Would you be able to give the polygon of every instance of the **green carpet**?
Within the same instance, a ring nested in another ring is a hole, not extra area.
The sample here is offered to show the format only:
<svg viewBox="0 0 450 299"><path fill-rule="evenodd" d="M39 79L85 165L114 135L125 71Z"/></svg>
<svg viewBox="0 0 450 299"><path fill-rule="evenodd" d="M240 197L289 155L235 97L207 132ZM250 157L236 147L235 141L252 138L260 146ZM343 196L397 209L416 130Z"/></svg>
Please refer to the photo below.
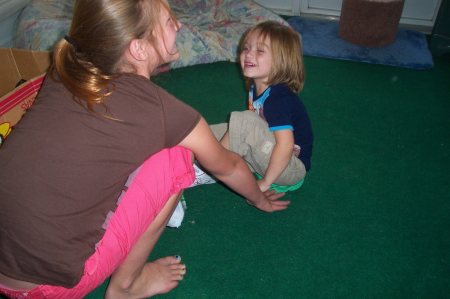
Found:
<svg viewBox="0 0 450 299"><path fill-rule="evenodd" d="M352 62L305 57L307 78L302 97L309 111L316 138L311 171L301 189L285 197L292 200L289 210L273 214L266 214L246 205L244 200L220 184L201 186L185 191L188 208L184 222L179 229L167 229L150 258L179 254L187 265L188 273L177 289L157 298L304 298L450 298L450 57L435 58L435 66L432 70L421 71ZM178 69L163 74L155 81L200 111L211 124L226 121L229 111L245 109L246 94L236 64L223 62ZM107 282L85 298L102 299Z"/></svg>
<svg viewBox="0 0 450 299"><path fill-rule="evenodd" d="M185 192L188 205L185 221L180 228L166 230L150 259L179 253L189 269L186 277L174 291L159 298L433 298L450 298L450 146L450 57L436 58L434 68L426 71L410 70L369 64L305 57L307 78L302 97L310 113L316 138L312 168L302 188L286 197L292 200L290 208L282 213L266 214L246 205L243 200L220 184L196 187ZM178 69L161 75L156 81L174 94L199 110L210 123L225 121L230 110L244 110L246 93L236 64L224 62ZM105 283L87 298L101 298L106 287Z"/></svg>

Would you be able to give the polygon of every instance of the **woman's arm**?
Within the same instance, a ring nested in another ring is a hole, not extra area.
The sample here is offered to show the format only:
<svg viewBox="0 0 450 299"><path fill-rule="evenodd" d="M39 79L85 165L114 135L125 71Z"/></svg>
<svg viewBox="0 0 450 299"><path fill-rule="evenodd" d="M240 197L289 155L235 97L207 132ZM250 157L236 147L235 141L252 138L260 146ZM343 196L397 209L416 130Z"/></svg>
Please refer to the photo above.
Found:
<svg viewBox="0 0 450 299"><path fill-rule="evenodd" d="M197 125L185 139L179 144L191 150L200 164L214 176L235 191L247 199L249 203L261 210L268 212L276 211L286 209L290 202L277 200L285 194L276 194L272 192L261 192L252 173L243 159L238 155L224 148L215 138L205 120L202 118Z"/></svg>
<svg viewBox="0 0 450 299"><path fill-rule="evenodd" d="M262 191L268 190L271 186L286 168L291 158L293 153L294 143L294 138L292 130L280 130L278 131L274 131L274 134L276 143L273 149L268 166L267 170L262 179L258 181L258 185L259 185Z"/></svg>

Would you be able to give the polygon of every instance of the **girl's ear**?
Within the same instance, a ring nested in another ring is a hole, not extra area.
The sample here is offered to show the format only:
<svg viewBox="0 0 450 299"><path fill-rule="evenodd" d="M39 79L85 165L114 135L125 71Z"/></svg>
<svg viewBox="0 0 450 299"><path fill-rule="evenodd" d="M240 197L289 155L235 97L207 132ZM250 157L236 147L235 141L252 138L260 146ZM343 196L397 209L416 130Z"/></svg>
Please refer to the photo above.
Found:
<svg viewBox="0 0 450 299"><path fill-rule="evenodd" d="M146 60L148 57L148 50L149 44L144 41L145 40L139 39L133 39L130 44L128 49L130 54L135 60L140 61Z"/></svg>

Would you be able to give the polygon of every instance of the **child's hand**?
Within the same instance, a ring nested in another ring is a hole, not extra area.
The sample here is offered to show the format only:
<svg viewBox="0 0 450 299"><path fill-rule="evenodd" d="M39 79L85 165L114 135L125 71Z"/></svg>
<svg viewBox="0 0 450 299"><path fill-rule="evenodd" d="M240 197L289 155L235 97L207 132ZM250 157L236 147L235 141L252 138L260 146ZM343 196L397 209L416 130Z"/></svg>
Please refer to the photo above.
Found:
<svg viewBox="0 0 450 299"><path fill-rule="evenodd" d="M266 183L266 182L263 177L262 179L258 180L257 179L257 183L262 193L263 192L268 191L271 185Z"/></svg>

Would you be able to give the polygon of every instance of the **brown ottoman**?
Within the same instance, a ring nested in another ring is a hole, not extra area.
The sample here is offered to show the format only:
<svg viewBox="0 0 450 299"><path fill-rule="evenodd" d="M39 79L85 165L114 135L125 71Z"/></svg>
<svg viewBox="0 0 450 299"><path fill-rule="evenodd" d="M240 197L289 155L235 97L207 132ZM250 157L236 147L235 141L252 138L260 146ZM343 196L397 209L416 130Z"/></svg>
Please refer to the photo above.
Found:
<svg viewBox="0 0 450 299"><path fill-rule="evenodd" d="M387 45L391 43L395 40L399 22L403 8L404 0L343 0L339 25L339 36L343 39L349 42L368 47L379 47Z"/></svg>

